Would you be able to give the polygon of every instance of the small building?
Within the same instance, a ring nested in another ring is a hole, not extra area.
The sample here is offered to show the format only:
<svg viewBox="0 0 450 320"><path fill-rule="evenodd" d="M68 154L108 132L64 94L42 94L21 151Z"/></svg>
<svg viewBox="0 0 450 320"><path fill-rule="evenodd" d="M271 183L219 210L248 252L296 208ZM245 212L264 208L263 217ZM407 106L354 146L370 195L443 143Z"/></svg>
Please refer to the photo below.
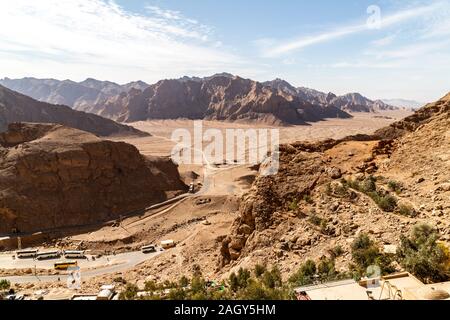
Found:
<svg viewBox="0 0 450 320"><path fill-rule="evenodd" d="M174 241L175 240L164 240L162 241L161 242L161 246L163 249L167 249L174 248L176 245Z"/></svg>
<svg viewBox="0 0 450 320"><path fill-rule="evenodd" d="M363 279L358 282L351 280L346 280L296 288L295 292L298 300L450 300L450 282L439 283L426 285L407 271L377 278Z"/></svg>
<svg viewBox="0 0 450 320"><path fill-rule="evenodd" d="M294 290L298 300L368 300L366 289L358 284L357 282L352 279L348 280L338 281L309 286L301 287Z"/></svg>

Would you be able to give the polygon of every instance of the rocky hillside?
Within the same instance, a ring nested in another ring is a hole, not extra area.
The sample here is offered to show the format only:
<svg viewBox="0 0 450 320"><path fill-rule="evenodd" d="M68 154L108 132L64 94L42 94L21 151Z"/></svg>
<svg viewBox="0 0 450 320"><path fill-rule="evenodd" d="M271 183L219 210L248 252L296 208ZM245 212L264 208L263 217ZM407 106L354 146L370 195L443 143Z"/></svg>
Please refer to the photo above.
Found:
<svg viewBox="0 0 450 320"><path fill-rule="evenodd" d="M91 134L59 125L39 124L10 124L8 132L0 134L0 233L9 233L15 229L21 232L31 232L53 228L74 226L100 222L117 218L155 203L163 201L169 196L186 191L186 186L181 182L177 168L168 158L144 158L134 146L125 143L102 140Z"/></svg>
<svg viewBox="0 0 450 320"><path fill-rule="evenodd" d="M81 82L76 82L69 80L60 81L53 79L38 79L34 78L12 79L6 78L0 80L0 84L10 89L31 97L37 100L53 104L69 106L73 108L77 107L81 108L95 103L109 97L117 95L123 92L127 92L133 88L144 90L148 85L141 81L134 82L123 85L108 81L100 81L95 79L89 78Z"/></svg>
<svg viewBox="0 0 450 320"><path fill-rule="evenodd" d="M426 222L436 227L444 241L450 241L450 137L450 94L442 99L421 109L413 115L373 136L349 137L339 141L331 140L313 144L301 143L281 146L280 168L277 175L257 178L250 192L242 198L238 219L234 222L231 233L222 243L220 263L221 267L251 266L257 263L278 264L283 274L288 274L306 259L319 259L324 256L335 258L338 267L346 269L351 261L350 246L354 238L361 233L368 233L380 245L397 245L401 234L406 234L417 222ZM386 132L385 139L381 140L380 134Z"/></svg>
<svg viewBox="0 0 450 320"><path fill-rule="evenodd" d="M90 107L78 109L122 122L130 122L151 119L169 119L180 118L233 121L255 121L270 124L303 124L307 121L315 121L327 118L347 118L351 116L332 106L318 106L302 100L295 96L285 92L258 82L226 74L219 74L208 78L183 78L176 80L164 80L150 86L143 91L134 89L116 96Z"/></svg>
<svg viewBox="0 0 450 320"><path fill-rule="evenodd" d="M8 124L16 122L58 123L92 133L99 136L120 135L148 135L129 126L119 124L111 120L103 118L99 116L73 110L67 106L57 105L53 105L37 101L29 97L0 86L0 132L7 130Z"/></svg>
<svg viewBox="0 0 450 320"><path fill-rule="evenodd" d="M397 109L397 107L392 106L380 100L376 100L374 101L367 98L358 93L351 93L340 96L338 96L332 93L325 93L313 89L302 87L296 88L285 81L280 79L276 79L265 83L264 84L278 89L292 95L299 97L301 100L306 101L312 104L322 106L330 106L338 108L341 110L349 112L374 112Z"/></svg>
<svg viewBox="0 0 450 320"><path fill-rule="evenodd" d="M423 125L427 123L432 122L438 123L442 122L442 118L447 118L450 111L450 93L438 101L433 103L428 104L410 116L407 117L401 121L394 123L388 127L379 130L374 134L386 139L389 138L395 138L400 136L408 132L412 132ZM441 119L440 121L436 119Z"/></svg>

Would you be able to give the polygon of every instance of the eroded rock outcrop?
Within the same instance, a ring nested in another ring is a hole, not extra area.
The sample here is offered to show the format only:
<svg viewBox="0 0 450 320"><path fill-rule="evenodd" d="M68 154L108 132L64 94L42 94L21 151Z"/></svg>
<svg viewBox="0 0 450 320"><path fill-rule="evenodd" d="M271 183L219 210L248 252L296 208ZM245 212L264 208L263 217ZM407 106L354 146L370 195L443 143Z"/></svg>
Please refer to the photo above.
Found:
<svg viewBox="0 0 450 320"><path fill-rule="evenodd" d="M167 158L147 158L141 155L135 147L126 143L101 140L92 134L58 125L17 123L9 125L9 131L0 135L0 233L8 233L14 230L22 232L31 232L45 229L89 224L113 219L155 203L166 200L169 196L186 191L186 186L181 182L177 167Z"/></svg>

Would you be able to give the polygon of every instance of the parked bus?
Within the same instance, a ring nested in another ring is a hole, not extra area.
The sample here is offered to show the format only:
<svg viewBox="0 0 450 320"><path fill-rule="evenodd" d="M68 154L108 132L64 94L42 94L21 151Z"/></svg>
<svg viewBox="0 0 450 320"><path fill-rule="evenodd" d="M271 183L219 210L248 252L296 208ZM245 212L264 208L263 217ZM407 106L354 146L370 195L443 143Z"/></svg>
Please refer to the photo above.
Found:
<svg viewBox="0 0 450 320"><path fill-rule="evenodd" d="M71 267L77 267L78 265L79 264L75 261L61 261L63 262L58 262L54 264L54 269L57 270L67 270Z"/></svg>
<svg viewBox="0 0 450 320"><path fill-rule="evenodd" d="M163 249L167 249L174 248L176 245L174 241L175 240L163 240L165 241L161 241L161 246Z"/></svg>
<svg viewBox="0 0 450 320"><path fill-rule="evenodd" d="M67 259L84 259L86 258L85 253L84 251L66 250L68 251L64 251L64 257Z"/></svg>
<svg viewBox="0 0 450 320"><path fill-rule="evenodd" d="M38 252L38 250L36 249L31 249L27 250L21 250L16 252L17 258L35 258Z"/></svg>
<svg viewBox="0 0 450 320"><path fill-rule="evenodd" d="M36 259L40 260L51 259L59 258L61 255L60 251L50 251L46 252L39 253L36 255Z"/></svg>
<svg viewBox="0 0 450 320"><path fill-rule="evenodd" d="M144 253L152 253L156 252L156 248L155 245L146 245L141 248L141 251Z"/></svg>

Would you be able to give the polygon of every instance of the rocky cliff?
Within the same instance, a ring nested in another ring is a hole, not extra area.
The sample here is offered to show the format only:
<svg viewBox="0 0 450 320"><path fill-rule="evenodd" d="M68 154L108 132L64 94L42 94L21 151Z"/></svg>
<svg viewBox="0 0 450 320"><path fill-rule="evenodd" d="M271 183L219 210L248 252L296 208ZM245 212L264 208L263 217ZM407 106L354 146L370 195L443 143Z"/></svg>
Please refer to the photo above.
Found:
<svg viewBox="0 0 450 320"><path fill-rule="evenodd" d="M21 124L9 125L9 131L0 135L0 233L8 233L14 230L22 232L32 232L52 228L65 227L95 223L113 219L131 212L142 209L149 205L166 200L168 196L183 192L187 189L181 181L176 167L168 158L144 158L134 146L125 143L102 140L91 134L59 125L37 124Z"/></svg>

